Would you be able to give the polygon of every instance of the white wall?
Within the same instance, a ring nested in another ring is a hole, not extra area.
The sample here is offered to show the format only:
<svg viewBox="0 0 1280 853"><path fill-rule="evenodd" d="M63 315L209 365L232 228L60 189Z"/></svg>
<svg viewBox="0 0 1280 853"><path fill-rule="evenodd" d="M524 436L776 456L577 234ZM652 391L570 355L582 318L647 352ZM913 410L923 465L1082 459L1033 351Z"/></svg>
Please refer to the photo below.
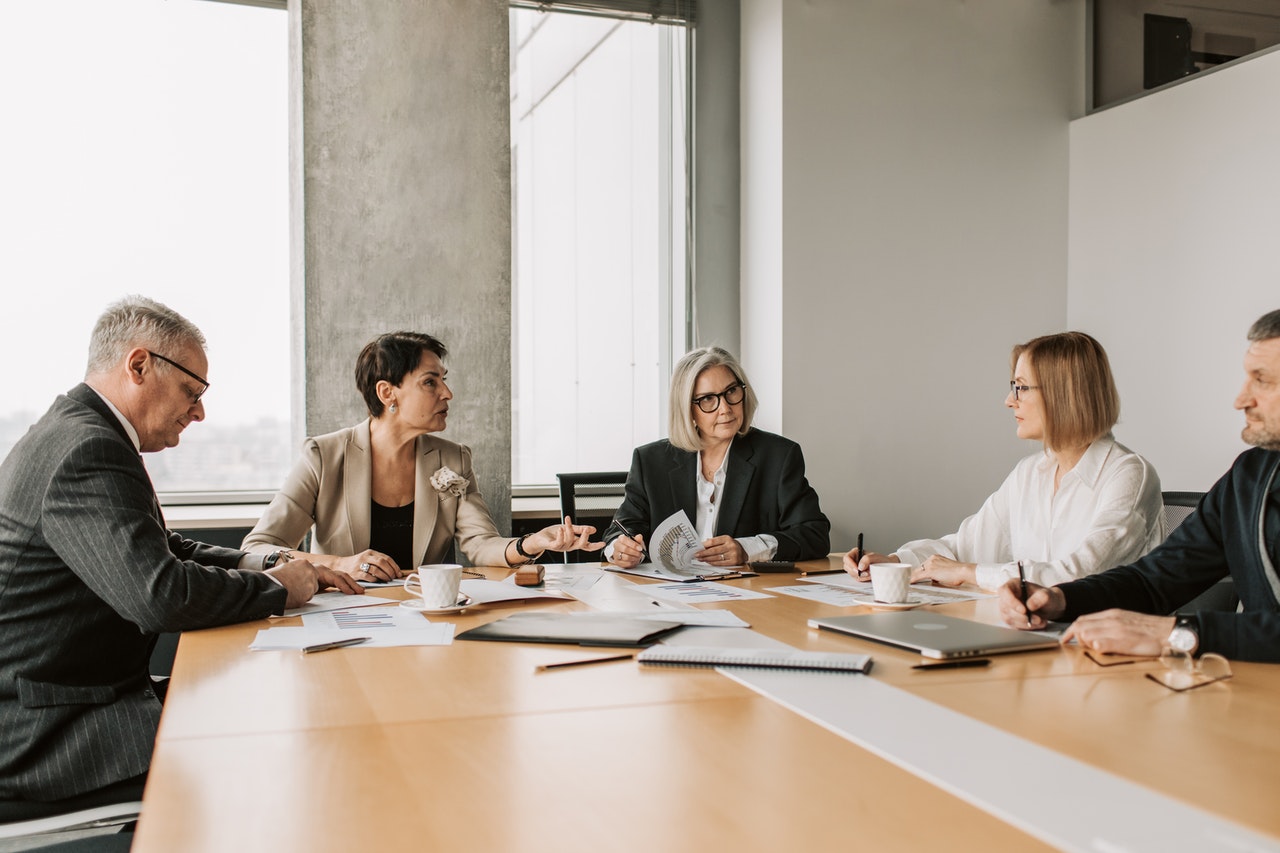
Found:
<svg viewBox="0 0 1280 853"><path fill-rule="evenodd" d="M1280 88L1280 52L1272 52L1076 121L1071 125L1071 165L1068 318L1071 325L1097 335L1109 349L1122 395L1122 440L1153 461L1166 490L1207 490L1245 446L1238 437L1244 421L1231 405L1243 381L1241 366L1248 326L1261 314L1280 307L1280 116L1275 97Z"/></svg>
<svg viewBox="0 0 1280 853"><path fill-rule="evenodd" d="M743 358L762 399L761 427L781 430L801 443L825 511L833 520L833 548L848 548L863 530L869 547L888 549L911 537L949 532L1000 483L1016 459L1039 448L1016 440L1011 417L1003 407L1011 344L1066 327L1068 122L1083 108L1084 3L992 0L980 4L933 0L744 0L742 6Z"/></svg>

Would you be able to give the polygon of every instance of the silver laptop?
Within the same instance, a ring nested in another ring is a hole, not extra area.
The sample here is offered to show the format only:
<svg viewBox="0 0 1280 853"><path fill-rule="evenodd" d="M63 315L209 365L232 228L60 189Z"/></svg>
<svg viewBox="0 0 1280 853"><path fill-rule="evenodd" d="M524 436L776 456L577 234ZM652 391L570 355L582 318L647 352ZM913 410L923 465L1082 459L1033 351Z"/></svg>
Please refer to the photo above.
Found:
<svg viewBox="0 0 1280 853"><path fill-rule="evenodd" d="M952 659L1058 647L1059 640L1045 634L992 625L920 610L809 619L809 626L835 631L900 647L917 650L925 657L940 659Z"/></svg>

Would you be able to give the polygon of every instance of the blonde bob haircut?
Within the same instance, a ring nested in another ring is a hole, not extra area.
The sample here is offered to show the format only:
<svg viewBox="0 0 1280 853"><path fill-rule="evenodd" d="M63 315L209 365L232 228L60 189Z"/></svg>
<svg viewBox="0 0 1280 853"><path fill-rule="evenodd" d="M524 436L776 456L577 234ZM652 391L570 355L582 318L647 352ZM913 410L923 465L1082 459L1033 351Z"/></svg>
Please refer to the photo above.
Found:
<svg viewBox="0 0 1280 853"><path fill-rule="evenodd" d="M1023 355L1035 376L1044 404L1045 433L1044 444L1050 450L1084 447L1108 433L1119 419L1120 400L1106 353L1100 343L1088 334L1073 331L1039 337L1013 347L1011 361L1011 376L1015 372L1018 358Z"/></svg>
<svg viewBox="0 0 1280 853"><path fill-rule="evenodd" d="M669 439L672 445L685 451L698 452L703 448L693 417L693 399L696 382L701 373L709 368L720 365L725 366L744 387L743 412L743 423L737 434L745 435L751 426L758 403L756 396L741 365L733 355L722 348L713 346L696 349L683 356L674 369L671 381L669 404Z"/></svg>

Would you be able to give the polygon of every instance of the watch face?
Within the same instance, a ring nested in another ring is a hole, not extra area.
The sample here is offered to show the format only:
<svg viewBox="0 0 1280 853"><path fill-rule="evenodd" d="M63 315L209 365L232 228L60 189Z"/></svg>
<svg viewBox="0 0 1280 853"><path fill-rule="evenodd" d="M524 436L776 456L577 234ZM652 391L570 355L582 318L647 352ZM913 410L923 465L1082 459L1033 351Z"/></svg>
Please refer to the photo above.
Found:
<svg viewBox="0 0 1280 853"><path fill-rule="evenodd" d="M1190 653L1194 651L1198 643L1198 638L1194 631L1185 627L1177 627L1170 634L1168 640L1170 646L1175 650L1186 653Z"/></svg>

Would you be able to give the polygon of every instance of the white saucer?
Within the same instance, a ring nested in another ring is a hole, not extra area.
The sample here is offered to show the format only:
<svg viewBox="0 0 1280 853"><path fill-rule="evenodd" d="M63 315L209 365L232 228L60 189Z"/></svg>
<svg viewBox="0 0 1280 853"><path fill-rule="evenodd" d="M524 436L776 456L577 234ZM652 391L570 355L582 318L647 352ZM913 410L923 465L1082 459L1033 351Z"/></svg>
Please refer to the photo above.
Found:
<svg viewBox="0 0 1280 853"><path fill-rule="evenodd" d="M859 604L875 609L886 610L907 610L916 608L922 606L925 602L918 596L909 596L907 602L895 603L882 602L872 599L859 600Z"/></svg>
<svg viewBox="0 0 1280 853"><path fill-rule="evenodd" d="M445 614L462 612L474 603L471 597L463 595L460 596L456 605L450 607L432 608L425 607L422 599L417 598L401 601L399 606L418 612L426 614Z"/></svg>

